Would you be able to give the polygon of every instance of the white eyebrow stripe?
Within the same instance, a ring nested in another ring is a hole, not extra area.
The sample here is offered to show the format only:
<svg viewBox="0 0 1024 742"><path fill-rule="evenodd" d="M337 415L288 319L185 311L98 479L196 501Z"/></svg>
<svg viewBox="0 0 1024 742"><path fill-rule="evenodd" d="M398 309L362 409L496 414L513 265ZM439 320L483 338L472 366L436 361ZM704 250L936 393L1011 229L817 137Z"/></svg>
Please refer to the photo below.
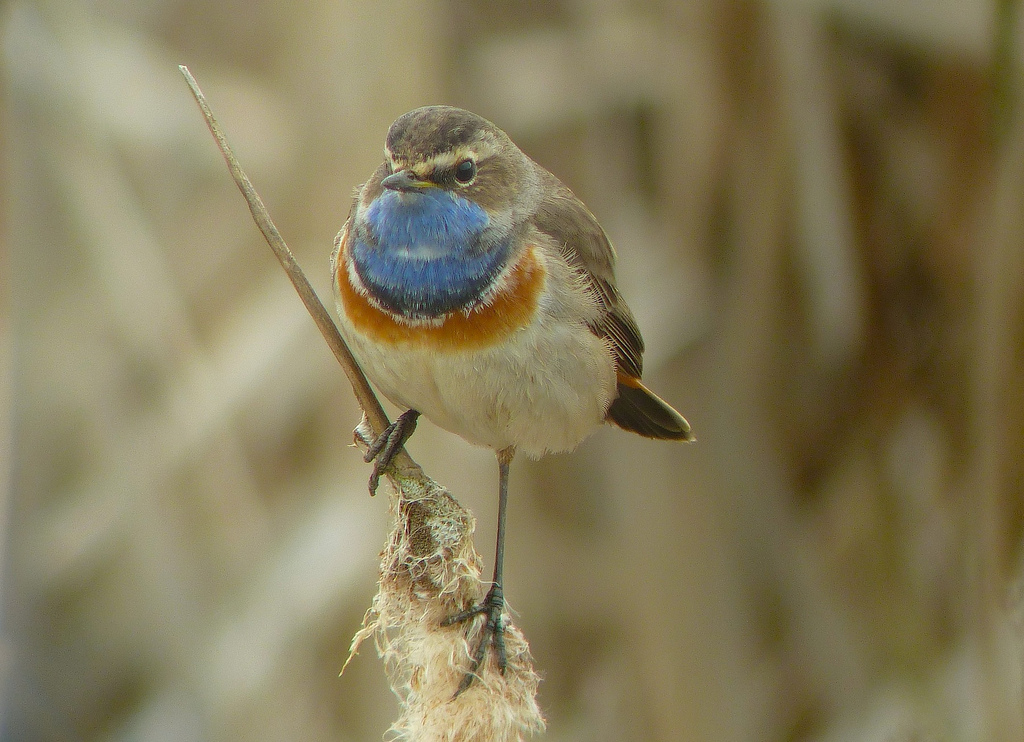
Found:
<svg viewBox="0 0 1024 742"><path fill-rule="evenodd" d="M417 168L422 167L424 172L428 172L432 170L441 170L453 168L457 162L467 158L476 159L476 153L463 147L456 150L435 155L423 161L422 164L417 163Z"/></svg>
<svg viewBox="0 0 1024 742"><path fill-rule="evenodd" d="M468 158L476 162L494 156L498 150L491 142L484 140L475 142L470 146L460 146L451 151L439 153L421 161L411 162L404 158L396 158L393 152L385 146L385 155L394 170L411 169L419 176L425 176L434 171L453 168L459 162Z"/></svg>

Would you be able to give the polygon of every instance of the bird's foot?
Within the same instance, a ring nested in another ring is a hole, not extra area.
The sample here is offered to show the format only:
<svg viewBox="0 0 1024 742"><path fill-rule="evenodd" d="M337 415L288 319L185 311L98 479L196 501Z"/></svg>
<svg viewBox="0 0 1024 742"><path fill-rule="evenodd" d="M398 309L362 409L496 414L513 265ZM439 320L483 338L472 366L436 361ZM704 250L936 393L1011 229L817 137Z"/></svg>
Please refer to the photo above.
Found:
<svg viewBox="0 0 1024 742"><path fill-rule="evenodd" d="M364 461L369 462L374 461L374 466L369 481L369 490L371 495L375 495L381 475L391 463L394 457L415 430L420 413L413 408L403 413L393 422L374 440L370 443L364 456Z"/></svg>
<svg viewBox="0 0 1024 742"><path fill-rule="evenodd" d="M453 697L457 697L471 685L484 659L488 646L494 645L499 672L504 675L507 665L507 659L504 638L505 627L502 618L504 602L501 584L494 583L482 603L445 619L441 626L449 626L465 622L481 614L485 615L486 619L478 645L474 653L469 667Z"/></svg>

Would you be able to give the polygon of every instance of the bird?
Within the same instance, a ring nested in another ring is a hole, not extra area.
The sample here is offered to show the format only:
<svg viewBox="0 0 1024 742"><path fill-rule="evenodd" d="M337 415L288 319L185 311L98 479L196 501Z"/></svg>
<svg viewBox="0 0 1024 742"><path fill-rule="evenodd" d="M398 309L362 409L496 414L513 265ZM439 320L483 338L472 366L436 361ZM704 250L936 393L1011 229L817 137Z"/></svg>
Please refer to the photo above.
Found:
<svg viewBox="0 0 1024 742"><path fill-rule="evenodd" d="M525 154L503 130L485 118L460 108L436 105L414 109L394 120L386 135L383 162L355 192L347 220L335 240L331 266L341 332L367 378L402 412L368 447L364 459L375 464L369 482L371 494L395 454L413 433L421 414L440 427L495 452L498 465L497 541L491 587L482 602L444 620L444 625L457 625L484 614L484 630L455 696L469 687L491 645L501 674L505 674L503 569L509 469L517 452L533 458L570 451L606 422L648 438L687 441L696 440L685 417L641 383L644 344L637 323L615 284L615 250L594 214L555 176Z"/></svg>

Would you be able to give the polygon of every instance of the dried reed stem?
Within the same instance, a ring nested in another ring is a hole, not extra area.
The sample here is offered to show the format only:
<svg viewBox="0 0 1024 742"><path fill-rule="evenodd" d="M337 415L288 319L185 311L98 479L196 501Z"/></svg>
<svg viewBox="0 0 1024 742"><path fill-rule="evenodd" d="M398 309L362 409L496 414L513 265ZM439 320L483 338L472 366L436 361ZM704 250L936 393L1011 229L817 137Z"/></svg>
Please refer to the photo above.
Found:
<svg viewBox="0 0 1024 742"><path fill-rule="evenodd" d="M476 520L442 486L430 479L403 449L386 473L395 491L390 501L394 524L382 555L379 590L352 644L350 659L364 639L373 636L392 688L401 702L402 714L392 727L397 739L419 742L505 742L544 730L544 722L535 699L538 681L524 636L505 616L508 667L502 676L489 656L478 671L478 678L463 694L453 697L466 670L484 624L482 616L463 625L441 628L442 620L480 602L487 590L480 573L481 558L471 542ZM179 66L256 222L349 379L365 417L356 430L355 441L363 446L388 426L387 416L335 325L284 242L260 198L234 156L198 84L185 66Z"/></svg>
<svg viewBox="0 0 1024 742"><path fill-rule="evenodd" d="M478 670L478 679L457 698L453 697L471 660L472 651L477 645L484 622L481 616L467 624L441 628L442 620L480 602L486 590L481 578L481 559L472 542L475 519L445 488L419 471L411 474L399 473L391 478L397 494L390 499L395 526L382 553L379 590L351 647L350 660L364 640L373 636L391 685L402 705L402 714L392 727L397 739L421 742L512 741L543 730L544 722L535 699L539 678L533 668L527 641L505 614L507 666L504 676L498 672L492 652ZM372 436L365 420L356 431L356 441L365 446Z"/></svg>

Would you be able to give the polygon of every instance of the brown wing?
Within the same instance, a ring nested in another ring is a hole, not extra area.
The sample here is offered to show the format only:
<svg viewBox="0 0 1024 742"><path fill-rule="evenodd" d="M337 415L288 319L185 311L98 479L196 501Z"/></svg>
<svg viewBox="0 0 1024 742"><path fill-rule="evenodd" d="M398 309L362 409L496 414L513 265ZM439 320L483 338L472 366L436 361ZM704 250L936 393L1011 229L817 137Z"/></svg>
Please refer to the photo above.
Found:
<svg viewBox="0 0 1024 742"><path fill-rule="evenodd" d="M615 357L618 378L617 395L608 409L607 418L620 427L647 437L680 440L694 440L689 424L677 411L640 383L644 345L637 325L628 307L616 289L614 274L615 252L596 218L572 192L552 175L544 171L546 179L544 186L546 194L536 213L535 224L538 229L554 239L566 259L592 286L603 310L601 317L589 328L597 335L610 340Z"/></svg>
<svg viewBox="0 0 1024 742"><path fill-rule="evenodd" d="M634 378L641 378L644 346L638 327L629 309L616 289L614 274L614 250L596 218L582 202L563 184L545 171L548 180L544 185L545 197L538 208L535 219L537 228L554 239L566 259L592 286L604 311L591 328L598 336L608 338L612 344L618 371Z"/></svg>

